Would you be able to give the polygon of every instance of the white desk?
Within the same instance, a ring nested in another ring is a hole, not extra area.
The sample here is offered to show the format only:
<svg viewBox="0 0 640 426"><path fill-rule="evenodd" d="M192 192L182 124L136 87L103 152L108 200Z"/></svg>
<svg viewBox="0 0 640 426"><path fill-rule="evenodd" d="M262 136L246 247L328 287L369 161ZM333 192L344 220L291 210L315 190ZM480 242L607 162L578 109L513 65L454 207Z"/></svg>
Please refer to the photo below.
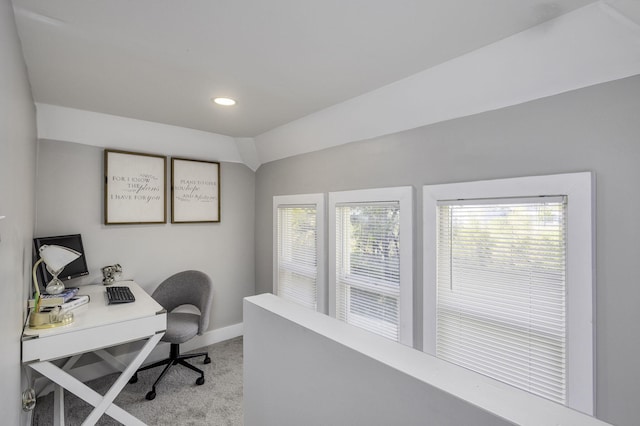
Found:
<svg viewBox="0 0 640 426"><path fill-rule="evenodd" d="M113 285L130 287L136 299L133 303L108 305L104 285L92 285L80 287L79 294L90 295L90 303L74 310L74 323L53 329L37 330L26 328L22 336L22 362L58 384L55 389L54 424L64 426L64 388L95 407L82 425L94 425L104 413L126 425L145 425L141 421L114 404L114 399L160 340L166 329L166 312L149 294L133 281L121 281ZM73 367L81 355L89 352L94 352L122 373L106 394L102 396L66 372ZM144 339L148 340L129 365L123 363L104 350L104 348ZM69 358L62 368L58 367L50 361L62 358Z"/></svg>

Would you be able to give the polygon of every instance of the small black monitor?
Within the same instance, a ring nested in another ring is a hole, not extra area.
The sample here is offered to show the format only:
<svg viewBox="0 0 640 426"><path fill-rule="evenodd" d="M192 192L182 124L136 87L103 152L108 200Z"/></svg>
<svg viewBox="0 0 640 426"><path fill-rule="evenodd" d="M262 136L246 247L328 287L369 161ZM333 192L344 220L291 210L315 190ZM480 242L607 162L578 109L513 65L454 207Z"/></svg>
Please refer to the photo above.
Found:
<svg viewBox="0 0 640 426"><path fill-rule="evenodd" d="M34 238L34 264L39 258L39 249L45 245L55 245L69 248L77 251L82 254L79 258L67 265L59 275L58 279L64 281L89 274L81 236L79 233L71 235L44 237L40 237ZM38 277L41 281L41 286L45 286L53 277L47 270L44 262L38 267Z"/></svg>

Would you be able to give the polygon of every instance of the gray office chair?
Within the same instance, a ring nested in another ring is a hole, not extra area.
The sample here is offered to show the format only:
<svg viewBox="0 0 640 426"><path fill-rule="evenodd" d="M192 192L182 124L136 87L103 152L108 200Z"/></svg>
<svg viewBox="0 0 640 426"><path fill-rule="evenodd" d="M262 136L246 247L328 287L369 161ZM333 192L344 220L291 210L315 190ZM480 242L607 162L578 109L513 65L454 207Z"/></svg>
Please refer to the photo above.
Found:
<svg viewBox="0 0 640 426"><path fill-rule="evenodd" d="M142 371L160 366L166 365L159 377L155 381L151 390L146 395L146 400L153 400L156 395L156 386L172 366L179 364L199 373L200 377L196 381L196 385L202 385L205 381L203 371L188 363L184 360L204 355L204 363L209 364L211 360L206 352L181 355L179 345L204 332L208 326L212 302L212 283L209 277L202 272L191 270L175 274L163 281L153 293L152 297L167 310L167 331L161 340L170 343L170 358L142 367L136 371L128 383L134 383L138 381L138 373ZM200 315L196 314L180 312L171 312L176 308L183 305L192 305L200 309Z"/></svg>

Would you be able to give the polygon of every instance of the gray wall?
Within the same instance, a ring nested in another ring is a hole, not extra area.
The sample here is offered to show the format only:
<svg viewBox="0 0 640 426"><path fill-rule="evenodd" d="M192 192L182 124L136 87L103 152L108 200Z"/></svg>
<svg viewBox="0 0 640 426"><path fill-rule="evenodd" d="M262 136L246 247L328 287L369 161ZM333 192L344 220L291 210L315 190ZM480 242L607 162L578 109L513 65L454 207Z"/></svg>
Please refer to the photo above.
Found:
<svg viewBox="0 0 640 426"><path fill-rule="evenodd" d="M0 216L6 216L0 223L0 359L2 363L0 386L0 409L3 424L12 425L22 424L25 420L21 407L21 392L26 386L21 382L20 337L30 282L31 250L31 240L33 233L34 207L34 189L36 154L36 134L35 111L25 67L16 30L11 2L7 0L0 0Z"/></svg>
<svg viewBox="0 0 640 426"><path fill-rule="evenodd" d="M272 196L279 195L407 185L416 187L415 280L414 284L415 346L422 349L422 231L421 186L430 184L583 171L593 171L596 177L597 209L596 371L597 391L596 415L603 420L620 425L635 425L640 417L640 405L636 402L640 391L640 364L637 359L640 348L640 334L632 332L640 320L640 287L639 283L640 229L636 218L640 208L637 186L640 180L640 75L512 107L437 124L367 141L359 142L272 162L261 166L256 174L256 294L272 291Z"/></svg>
<svg viewBox="0 0 640 426"><path fill-rule="evenodd" d="M243 395L244 424L248 426L400 425L475 426L527 425L602 426L608 424L535 395L516 389L487 377L362 330L269 294L262 294L244 300L244 372Z"/></svg>
<svg viewBox="0 0 640 426"><path fill-rule="evenodd" d="M201 270L209 275L214 283L214 302L209 330L242 323L242 298L254 294L254 172L242 164L221 163L221 222L204 224L118 225L104 225L103 211L104 199L103 148L60 141L40 140L39 144L37 188L36 235L41 236L81 233L91 276L76 279L68 282L80 284L101 282L101 266L119 263L123 266L124 278L134 278L147 292L152 292L163 279L174 273L188 269ZM168 182L171 177L168 164ZM170 153L157 152L170 157Z"/></svg>
<svg viewBox="0 0 640 426"><path fill-rule="evenodd" d="M284 310L272 311L257 304L266 294L245 300L244 305L245 324L243 398L244 424L248 426L280 426L371 425L422 425L429 418L429 424L443 426L468 425L481 426L506 426L512 423L436 388L377 360L368 354L362 353L306 328L286 315ZM376 339L367 344L375 352ZM339 325L332 329L338 335Z"/></svg>

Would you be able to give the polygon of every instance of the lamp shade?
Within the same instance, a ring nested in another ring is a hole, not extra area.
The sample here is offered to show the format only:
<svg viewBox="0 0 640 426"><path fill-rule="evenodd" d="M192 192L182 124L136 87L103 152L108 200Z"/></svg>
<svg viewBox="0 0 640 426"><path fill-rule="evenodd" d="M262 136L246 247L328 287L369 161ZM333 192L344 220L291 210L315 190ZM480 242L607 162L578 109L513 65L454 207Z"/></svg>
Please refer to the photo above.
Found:
<svg viewBox="0 0 640 426"><path fill-rule="evenodd" d="M67 265L81 256L81 253L66 247L54 245L44 245L39 250L39 254L41 258L47 266L50 271L57 274Z"/></svg>

